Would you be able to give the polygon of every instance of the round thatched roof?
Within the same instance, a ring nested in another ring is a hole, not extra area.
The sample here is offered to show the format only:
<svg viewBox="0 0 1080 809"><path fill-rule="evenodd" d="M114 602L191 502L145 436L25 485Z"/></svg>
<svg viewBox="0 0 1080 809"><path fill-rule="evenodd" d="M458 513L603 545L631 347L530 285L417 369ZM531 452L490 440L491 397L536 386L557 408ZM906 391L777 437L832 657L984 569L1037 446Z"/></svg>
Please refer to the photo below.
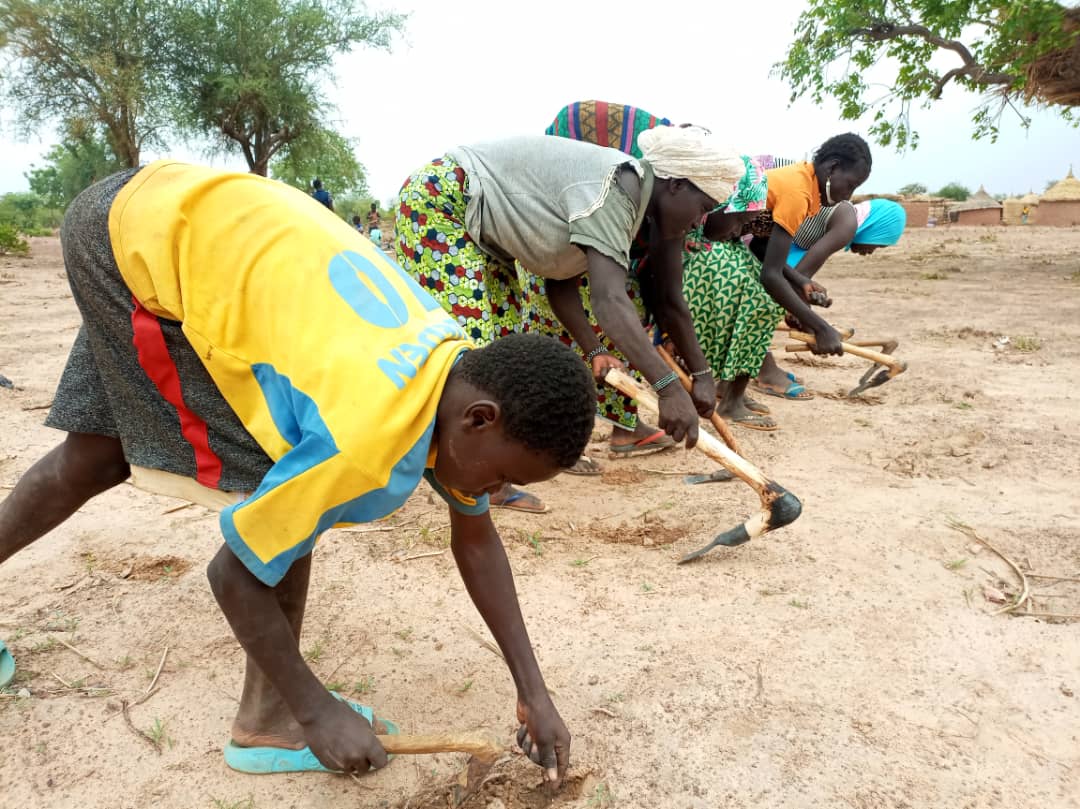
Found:
<svg viewBox="0 0 1080 809"><path fill-rule="evenodd" d="M1020 202L1026 205L1038 205L1040 201L1040 197L1032 191L1020 198Z"/></svg>
<svg viewBox="0 0 1080 809"><path fill-rule="evenodd" d="M1041 198L1042 202L1063 201L1080 201L1080 180L1076 179L1073 174L1071 166L1066 177L1054 185L1043 194Z"/></svg>
<svg viewBox="0 0 1080 809"><path fill-rule="evenodd" d="M952 210L956 211L975 210L994 208L1000 209L1002 205L985 191L987 190L981 185L977 192L964 201L952 206Z"/></svg>

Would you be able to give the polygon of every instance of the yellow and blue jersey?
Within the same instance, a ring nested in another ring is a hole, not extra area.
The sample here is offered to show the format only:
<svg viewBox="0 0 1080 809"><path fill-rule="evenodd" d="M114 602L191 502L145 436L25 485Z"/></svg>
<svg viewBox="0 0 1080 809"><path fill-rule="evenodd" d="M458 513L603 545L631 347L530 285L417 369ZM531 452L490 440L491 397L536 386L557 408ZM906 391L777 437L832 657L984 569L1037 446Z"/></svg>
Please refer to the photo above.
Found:
<svg viewBox="0 0 1080 809"><path fill-rule="evenodd" d="M318 536L333 525L377 520L400 508L424 475L455 509L473 514L487 511L487 496L475 500L442 488L431 473L436 410L450 370L460 354L471 346L462 330L414 280L359 233L302 192L266 178L163 161L146 166L120 192L110 210L109 226L114 255L124 280L141 306L158 317L177 321L223 396L274 464L250 497L222 511L220 525L228 546L261 581L273 587L296 559L310 552Z"/></svg>

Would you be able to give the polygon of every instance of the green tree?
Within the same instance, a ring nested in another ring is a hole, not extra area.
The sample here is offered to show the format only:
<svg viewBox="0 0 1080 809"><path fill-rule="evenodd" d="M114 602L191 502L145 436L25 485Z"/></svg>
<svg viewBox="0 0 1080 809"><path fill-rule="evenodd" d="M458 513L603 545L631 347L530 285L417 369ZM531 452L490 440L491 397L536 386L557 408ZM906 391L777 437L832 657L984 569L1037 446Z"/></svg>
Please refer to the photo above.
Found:
<svg viewBox="0 0 1080 809"><path fill-rule="evenodd" d="M368 13L361 0L198 0L180 6L174 18L171 57L178 98L178 118L189 133L207 137L220 152L239 148L251 172L266 176L273 158L300 138L315 144L329 128L326 123L332 109L320 86L329 77L334 57L358 45L389 49L393 35L402 30L405 16L391 12Z"/></svg>
<svg viewBox="0 0 1080 809"><path fill-rule="evenodd" d="M784 60L773 69L792 86L792 101L805 95L820 105L827 95L839 102L841 118L853 121L873 111L871 134L881 145L916 146L919 138L911 126L910 114L913 102L928 108L951 82L985 96L973 113L974 137L996 137L1002 112L1008 107L1038 96L1039 87L1029 83L1029 73L1043 56L1070 47L1080 48L1080 26L1066 25L1067 15L1080 21L1080 11L1072 12L1052 0L809 0L797 23L794 39ZM941 73L932 66L937 53L947 54L954 66ZM894 72L884 91L874 82L878 73ZM1071 108L1062 107L1063 116L1073 121Z"/></svg>
<svg viewBox="0 0 1080 809"><path fill-rule="evenodd" d="M310 191L313 179L319 178L336 199L366 194L367 188L364 169L355 156L353 144L350 140L332 131L321 128L310 130L302 137L290 142L271 163L271 177L306 191Z"/></svg>
<svg viewBox="0 0 1080 809"><path fill-rule="evenodd" d="M31 192L13 192L0 196L0 224L10 226L27 235L50 235L55 228L59 227L62 220L62 211L49 207L39 195Z"/></svg>
<svg viewBox="0 0 1080 809"><path fill-rule="evenodd" d="M958 201L966 201L971 195L971 191L966 187L957 182L952 182L942 187L936 194L936 196Z"/></svg>
<svg viewBox="0 0 1080 809"><path fill-rule="evenodd" d="M64 210L81 191L93 183L123 168L122 164L116 157L103 137L91 130L76 134L71 134L60 144L54 146L47 154L43 166L32 166L26 174L31 191L39 195L48 207Z"/></svg>
<svg viewBox="0 0 1080 809"><path fill-rule="evenodd" d="M899 189L898 193L901 195L919 195L927 193L927 186L917 182L913 182L906 185Z"/></svg>
<svg viewBox="0 0 1080 809"><path fill-rule="evenodd" d="M138 166L142 147L150 143L160 143L159 135L166 121L168 81L163 58L167 15L166 0L0 0L0 57L5 63L2 88L22 131L34 131L43 123L58 121L70 129L100 126L114 155L127 167Z"/></svg>

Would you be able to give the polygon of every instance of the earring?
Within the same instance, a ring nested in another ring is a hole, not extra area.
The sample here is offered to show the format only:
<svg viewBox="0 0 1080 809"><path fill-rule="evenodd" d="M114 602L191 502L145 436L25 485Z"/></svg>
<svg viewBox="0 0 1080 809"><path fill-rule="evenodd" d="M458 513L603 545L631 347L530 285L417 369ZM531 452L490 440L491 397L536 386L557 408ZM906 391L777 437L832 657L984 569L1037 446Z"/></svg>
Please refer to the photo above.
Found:
<svg viewBox="0 0 1080 809"><path fill-rule="evenodd" d="M826 197L827 201L830 205L834 204L833 200L831 196L831 177L828 177L826 183Z"/></svg>

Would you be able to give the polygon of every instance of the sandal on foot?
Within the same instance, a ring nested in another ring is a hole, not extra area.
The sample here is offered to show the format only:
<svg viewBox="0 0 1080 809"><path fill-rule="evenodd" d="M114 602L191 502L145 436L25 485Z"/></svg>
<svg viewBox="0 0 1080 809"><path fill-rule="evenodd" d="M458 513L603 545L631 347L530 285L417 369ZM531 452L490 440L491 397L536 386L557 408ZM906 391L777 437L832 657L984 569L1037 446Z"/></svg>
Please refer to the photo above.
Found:
<svg viewBox="0 0 1080 809"><path fill-rule="evenodd" d="M15 663L15 659L7 648L3 641L0 641L0 688L9 684L14 677L16 668Z"/></svg>
<svg viewBox="0 0 1080 809"><path fill-rule="evenodd" d="M587 456L583 455L569 468L564 470L564 473L581 476L600 476L602 471L598 463L593 459Z"/></svg>
<svg viewBox="0 0 1080 809"><path fill-rule="evenodd" d="M759 414L751 413L743 417L727 419L732 423L743 428L760 431L765 431L769 432L778 430L779 426L771 417Z"/></svg>
<svg viewBox="0 0 1080 809"><path fill-rule="evenodd" d="M312 771L319 772L340 773L324 766L308 746L298 750L286 748L264 747L242 747L230 741L224 749L225 762L231 768L238 771L253 774L287 773ZM334 697L347 704L374 726L375 721L373 709L342 697L335 692L331 692ZM381 718L377 720L386 728L384 735L395 735L399 733L398 727L390 721Z"/></svg>
<svg viewBox="0 0 1080 809"><path fill-rule="evenodd" d="M616 457L628 457L645 454L651 454L675 446L675 441L662 430L658 430L654 433L634 443L617 445L609 444L609 451Z"/></svg>
<svg viewBox="0 0 1080 809"><path fill-rule="evenodd" d="M814 398L814 395L806 390L805 386L798 382L790 381L790 384L782 391L772 386L766 385L755 380L753 384L755 390L764 394L781 398L792 400L809 400ZM789 378L794 375L788 374Z"/></svg>
<svg viewBox="0 0 1080 809"><path fill-rule="evenodd" d="M512 489L512 493L501 503L490 502L491 507L519 511L527 513L540 514L547 513L551 509L534 495L522 490Z"/></svg>

